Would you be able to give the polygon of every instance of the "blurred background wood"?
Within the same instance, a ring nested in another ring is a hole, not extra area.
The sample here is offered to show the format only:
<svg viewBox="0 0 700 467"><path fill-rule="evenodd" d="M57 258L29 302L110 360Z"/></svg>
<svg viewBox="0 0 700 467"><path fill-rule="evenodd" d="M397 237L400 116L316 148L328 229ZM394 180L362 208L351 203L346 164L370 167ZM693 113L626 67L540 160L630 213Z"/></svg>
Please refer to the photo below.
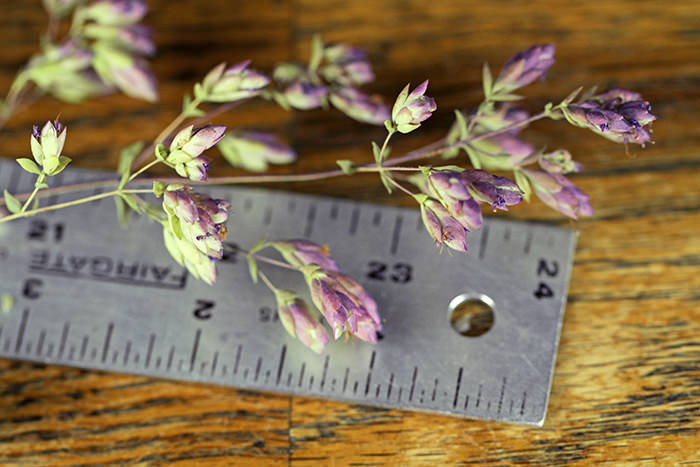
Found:
<svg viewBox="0 0 700 467"><path fill-rule="evenodd" d="M484 60L498 68L512 53L535 43L556 42L558 59L546 81L526 89L530 111L562 97L578 85L620 86L642 92L660 118L654 127L655 144L626 156L622 147L560 122L539 122L524 134L536 144L567 148L588 170L574 180L593 197L595 216L572 224L536 201L505 213L509 217L569 226L581 231L547 421L541 429L358 406L309 398L272 395L207 386L0 360L0 461L5 463L70 464L130 463L348 465L433 465L443 463L583 465L595 462L666 464L700 463L700 130L700 5L695 1L614 1L610 2L394 0L358 1L318 0L197 1L153 0L147 22L154 27L159 52L153 63L161 85L161 101L155 106L118 95L80 105L64 105L48 97L13 117L0 136L3 157L26 156L31 125L59 115L71 131L65 150L80 167L114 168L118 149L134 140L151 138L178 112L182 95L216 63L251 58L258 69L269 70L279 60L306 60L312 33L321 32L326 40L350 42L368 49L378 79L370 88L391 100L405 83L431 78L430 95L437 99L439 110L418 133L395 140L397 153L441 137L451 122L453 108L470 108L480 101L480 67ZM253 125L282 132L301 154L299 162L276 172L301 172L333 167L335 159L369 160L369 140L381 138L384 130L356 123L335 112L288 113L268 103L255 102L221 118L228 125ZM0 0L0 90L5 93L15 72L34 51L46 21L38 0ZM411 206L410 200L387 196L375 178L362 176L281 188ZM218 162L216 174L236 173Z"/></svg>

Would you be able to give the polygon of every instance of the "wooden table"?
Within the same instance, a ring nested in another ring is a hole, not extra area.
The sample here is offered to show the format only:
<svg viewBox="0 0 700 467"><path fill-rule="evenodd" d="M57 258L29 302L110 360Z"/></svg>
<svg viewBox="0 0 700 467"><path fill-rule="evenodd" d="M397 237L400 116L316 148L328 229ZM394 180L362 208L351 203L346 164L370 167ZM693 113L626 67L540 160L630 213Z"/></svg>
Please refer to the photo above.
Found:
<svg viewBox="0 0 700 467"><path fill-rule="evenodd" d="M392 98L405 83L431 78L430 94L438 99L439 111L419 132L396 140L395 151L404 151L443 136L451 121L453 108L470 108L480 101L480 66L484 60L499 67L510 54L531 44L552 41L557 44L557 62L546 81L527 89L531 111L562 97L577 85L621 86L642 92L660 118L654 128L654 145L625 154L623 147L560 122L539 122L525 133L535 144L568 148L588 169L574 180L593 197L595 216L572 223L537 202L507 212L507 216L574 227L580 234L547 420L542 429L366 407L302 397L291 397L28 363L0 360L0 459L6 463L70 464L119 463L362 465L510 464L514 463L587 465L594 462L665 464L700 463L700 83L700 6L696 1L530 2L503 1L393 0L362 1L260 0L254 2L154 0L148 22L154 27L159 50L153 64L161 84L161 99L157 106L118 96L78 105L61 104L49 98L15 116L0 135L2 155L16 157L27 154L30 126L60 114L70 129L66 150L80 167L114 167L118 148L138 138L151 139L178 111L181 95L215 63L251 58L259 69L270 70L276 61L306 58L311 34L319 31L328 40L352 42L367 48L376 67L377 81L370 89ZM333 167L335 159L369 160L369 140L381 138L383 130L355 123L334 112L288 113L272 105L256 102L221 118L226 125L255 125L284 132L301 154L300 162L276 172L301 172ZM5 92L15 71L30 55L46 22L37 1L0 0L0 89ZM411 206L409 199L387 196L374 177L355 177L281 188ZM215 173L236 173L218 162Z"/></svg>

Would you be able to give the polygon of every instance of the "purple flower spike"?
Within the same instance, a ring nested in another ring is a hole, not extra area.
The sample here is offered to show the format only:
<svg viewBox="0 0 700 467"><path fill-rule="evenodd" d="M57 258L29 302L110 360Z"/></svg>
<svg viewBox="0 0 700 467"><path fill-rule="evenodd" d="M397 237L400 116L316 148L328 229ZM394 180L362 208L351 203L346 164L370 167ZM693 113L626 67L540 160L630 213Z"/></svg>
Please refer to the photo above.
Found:
<svg viewBox="0 0 700 467"><path fill-rule="evenodd" d="M350 87L344 87L330 93L330 101L337 109L354 119L363 122L376 125L381 125L390 118L389 111L378 96L371 96L364 93L356 88Z"/></svg>
<svg viewBox="0 0 700 467"><path fill-rule="evenodd" d="M278 315L285 329L292 337L296 337L306 346L319 355L330 341L327 331L315 316L311 312L308 308L305 302L298 297L293 292L275 289L275 293L278 305Z"/></svg>
<svg viewBox="0 0 700 467"><path fill-rule="evenodd" d="M402 133L408 133L419 127L421 123L430 117L437 107L434 99L424 95L427 89L428 84L428 80L426 80L409 93L410 84L403 89L397 98L393 107L391 117L396 130Z"/></svg>
<svg viewBox="0 0 700 467"><path fill-rule="evenodd" d="M614 89L591 97L581 102L567 106L563 109L564 115L570 123L580 127L588 128L606 138L619 143L635 143L643 145L650 140L650 131L648 127L657 117L651 113L651 108L649 102L643 100L638 93L622 89Z"/></svg>
<svg viewBox="0 0 700 467"><path fill-rule="evenodd" d="M320 107L328 94L328 89L322 85L318 85L307 82L295 81L286 88L283 94L288 104L292 107L299 110L308 110Z"/></svg>
<svg viewBox="0 0 700 467"><path fill-rule="evenodd" d="M507 178L492 175L485 171L481 170L465 170L461 175L465 183L470 194L479 202L489 203L492 206L494 211L497 209L507 210L507 206L515 205L521 202L523 193L515 182Z"/></svg>
<svg viewBox="0 0 700 467"><path fill-rule="evenodd" d="M576 220L579 215L588 216L593 215L593 210L589 202L590 197L584 192L574 185L570 180L560 173L550 173L542 171L530 170L524 169L523 172L528 178L534 188L537 195L544 203L570 217Z"/></svg>
<svg viewBox="0 0 700 467"><path fill-rule="evenodd" d="M205 77L201 85L198 84L195 88L195 95L205 101L219 103L228 102L232 102L256 96L260 94L270 81L269 77L255 70L247 68L251 61L247 60L228 67L223 63L211 70Z"/></svg>
<svg viewBox="0 0 700 467"><path fill-rule="evenodd" d="M327 271L339 272L339 268L335 261L330 257L330 251L327 245L318 245L312 242L305 240L288 240L284 241L278 241L270 244L280 252L288 263L293 266L298 267L314 264Z"/></svg>
<svg viewBox="0 0 700 467"><path fill-rule="evenodd" d="M170 144L168 156L165 159L165 163L174 168L179 175L186 178L197 181L203 181L207 179L207 173L211 159L201 155L205 151L217 143L224 135L226 127L209 125L195 129L192 124L179 131Z"/></svg>
<svg viewBox="0 0 700 467"><path fill-rule="evenodd" d="M584 169L581 164L573 160L571 154L567 151L563 149L561 149L548 153L542 154L539 158L539 165L546 171L552 173L561 173L563 174L573 172L579 172Z"/></svg>
<svg viewBox="0 0 700 467"><path fill-rule="evenodd" d="M205 195L196 193L189 187L181 185L169 185L163 195L163 208L168 217L168 222L164 224L164 238L167 249L177 262L185 267L196 277L201 279L210 284L214 283L216 276L215 261L221 258L223 254L223 244L227 231L223 224L228 217L229 204L223 200L213 199Z"/></svg>
<svg viewBox="0 0 700 467"><path fill-rule="evenodd" d="M478 229L482 224L483 220L480 206L476 200L474 200L460 172L448 170L433 170L428 177L426 187L423 191L431 197L438 199L454 218L468 231Z"/></svg>
<svg viewBox="0 0 700 467"><path fill-rule="evenodd" d="M338 340L346 331L365 341L376 342L376 333L382 329L376 310L376 303L369 296L360 285L347 276L338 272L318 270L310 275L310 285L312 300L322 313L333 330L334 338Z"/></svg>
<svg viewBox="0 0 700 467"><path fill-rule="evenodd" d="M554 55L555 49L554 44L545 44L532 47L526 50L517 53L508 60L504 65L493 87L493 92L498 93L507 93L531 83L538 79L543 79L548 69L554 62Z"/></svg>
<svg viewBox="0 0 700 467"><path fill-rule="evenodd" d="M463 225L451 215L449 211L437 200L426 196L420 203L422 220L428 232L437 245L446 245L453 250L467 252L466 233L467 231Z"/></svg>
<svg viewBox="0 0 700 467"><path fill-rule="evenodd" d="M375 76L372 70L371 64L366 60L366 54L362 49L346 44L339 44L327 47L324 51L324 57L330 63L321 68L320 73L327 81L344 86L360 85L373 81Z"/></svg>
<svg viewBox="0 0 700 467"><path fill-rule="evenodd" d="M493 111L480 114L476 123L478 130L476 134L502 129L527 120L530 116L528 112L510 103L501 103L494 106ZM509 130L504 133L512 136L516 135L527 126L523 125Z"/></svg>
<svg viewBox="0 0 700 467"><path fill-rule="evenodd" d="M102 0L94 3L87 7L83 12L85 18L93 20L100 24L109 25L121 26L133 24L143 19L148 9L146 2L141 0Z"/></svg>

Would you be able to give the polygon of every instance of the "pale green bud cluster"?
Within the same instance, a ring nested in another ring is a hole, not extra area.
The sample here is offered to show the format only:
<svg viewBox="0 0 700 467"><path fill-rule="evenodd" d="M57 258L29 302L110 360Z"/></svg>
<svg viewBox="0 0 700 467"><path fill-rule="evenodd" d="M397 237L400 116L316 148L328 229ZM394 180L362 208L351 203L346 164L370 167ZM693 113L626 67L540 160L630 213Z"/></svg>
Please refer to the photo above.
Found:
<svg viewBox="0 0 700 467"><path fill-rule="evenodd" d="M27 171L38 175L37 186L41 187L45 187L44 183L46 176L50 176L58 174L70 163L71 159L61 155L66 137L66 129L57 119L55 122L47 121L45 125L40 129L35 125L30 141L31 149L34 160L26 158L18 159L18 163Z"/></svg>

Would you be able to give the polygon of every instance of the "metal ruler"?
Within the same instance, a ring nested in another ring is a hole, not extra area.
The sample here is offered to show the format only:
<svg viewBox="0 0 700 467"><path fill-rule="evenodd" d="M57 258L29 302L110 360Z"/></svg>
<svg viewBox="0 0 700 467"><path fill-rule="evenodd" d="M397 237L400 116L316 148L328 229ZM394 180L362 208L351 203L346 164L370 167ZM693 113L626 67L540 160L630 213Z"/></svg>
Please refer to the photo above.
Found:
<svg viewBox="0 0 700 467"><path fill-rule="evenodd" d="M119 226L111 199L0 225L0 292L14 296L13 309L0 315L0 356L10 358L278 392L309 395L364 404L537 425L544 423L576 237L567 229L488 218L481 230L469 234L469 253L439 253L421 223L418 210L251 188L214 187L205 191L232 202L228 240L249 248L265 233L269 238L304 238L329 246L343 271L360 281L378 302L385 328L377 345L356 341L330 343L325 353L318 356L286 334L276 315L274 299L263 284L251 284L245 259L230 255L220 262L218 283L211 287L191 277L171 259L162 244L161 228L144 217L133 220L128 231ZM482 335L471 335L476 327L455 317L462 301L475 301L492 308L493 325ZM0 186L15 194L32 190L32 179L12 160L0 160ZM302 276L263 265L275 285L305 291ZM53 185L110 177L105 173L75 169L60 173ZM71 199L68 195L49 199L49 203Z"/></svg>

